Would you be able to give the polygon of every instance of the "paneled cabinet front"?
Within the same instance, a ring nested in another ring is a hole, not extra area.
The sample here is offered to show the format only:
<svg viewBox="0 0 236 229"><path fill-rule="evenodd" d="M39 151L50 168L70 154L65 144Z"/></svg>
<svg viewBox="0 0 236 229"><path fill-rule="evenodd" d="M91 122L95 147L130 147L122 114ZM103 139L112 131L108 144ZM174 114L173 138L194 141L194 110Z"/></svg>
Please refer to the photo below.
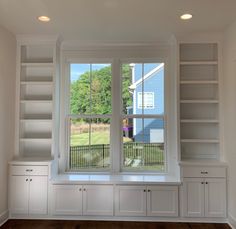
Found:
<svg viewBox="0 0 236 229"><path fill-rule="evenodd" d="M116 187L115 193L116 197L115 202L116 203L115 208L115 214L118 216L178 216L178 187L176 186L133 186L120 185Z"/></svg>
<svg viewBox="0 0 236 229"><path fill-rule="evenodd" d="M76 185L58 184L60 185L55 184L52 188L52 214L55 215L100 215L113 216L113 185Z"/></svg>
<svg viewBox="0 0 236 229"><path fill-rule="evenodd" d="M29 214L38 214L43 215L47 214L47 200L48 202L47 193L48 181L47 176L17 176L13 175L15 176L11 176L11 185L10 206L10 210L11 214L20 214L24 215Z"/></svg>

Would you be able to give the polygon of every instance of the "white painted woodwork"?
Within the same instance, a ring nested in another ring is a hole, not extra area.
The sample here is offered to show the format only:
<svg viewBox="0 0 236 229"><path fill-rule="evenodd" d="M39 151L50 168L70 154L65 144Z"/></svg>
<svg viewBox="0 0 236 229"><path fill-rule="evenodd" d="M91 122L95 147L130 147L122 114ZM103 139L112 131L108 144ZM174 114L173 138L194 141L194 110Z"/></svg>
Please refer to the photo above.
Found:
<svg viewBox="0 0 236 229"><path fill-rule="evenodd" d="M225 178L226 176L226 168L224 167L219 167L211 166L213 167L199 166L185 166L181 168L182 170L182 176L185 177L204 177L211 178L209 177Z"/></svg>
<svg viewBox="0 0 236 229"><path fill-rule="evenodd" d="M17 111L18 115L17 122L17 132L20 136L16 136L16 150L20 157L51 157L54 143L53 135L55 122L54 97L55 90L59 90L59 88L55 89L56 66L57 62L56 51L56 39L54 40L45 38L41 40L33 38L35 39L22 40L18 40L17 78L18 77L17 85L19 108ZM22 120L39 120L39 122L22 122ZM43 122L41 121L46 118L47 122ZM49 120L53 121L50 124L48 121Z"/></svg>
<svg viewBox="0 0 236 229"><path fill-rule="evenodd" d="M183 213L185 217L204 217L204 184L203 179L199 178L184 178L183 185L182 202L183 200Z"/></svg>
<svg viewBox="0 0 236 229"><path fill-rule="evenodd" d="M87 185L83 186L83 215L101 215L112 216L113 214L113 186L111 185Z"/></svg>
<svg viewBox="0 0 236 229"><path fill-rule="evenodd" d="M25 176L11 176L10 179L10 210L11 214L28 214L28 207L29 187L29 178Z"/></svg>
<svg viewBox="0 0 236 229"><path fill-rule="evenodd" d="M34 175L38 175L47 176L48 174L48 166L30 166L18 165L14 165L12 166L11 167L11 175L17 175L15 176L24 175L28 175L26 176L31 175L31 176Z"/></svg>
<svg viewBox="0 0 236 229"><path fill-rule="evenodd" d="M11 190L10 201L10 208L11 214L30 214L28 215L35 214L46 215L47 213L48 197L48 177L46 176L16 176L14 175L10 177L11 181L11 187L10 185Z"/></svg>
<svg viewBox="0 0 236 229"><path fill-rule="evenodd" d="M30 176L29 179L29 214L41 214L39 215L47 214L48 196L48 184L47 186L48 181L48 177L46 176Z"/></svg>
<svg viewBox="0 0 236 229"><path fill-rule="evenodd" d="M147 216L170 216L168 217L178 216L178 187L176 186L148 186L147 189Z"/></svg>
<svg viewBox="0 0 236 229"><path fill-rule="evenodd" d="M146 186L116 186L115 195L115 215L120 216L146 216Z"/></svg>
<svg viewBox="0 0 236 229"><path fill-rule="evenodd" d="M205 216L208 217L226 217L226 181L225 179L213 178L206 178L205 181Z"/></svg>
<svg viewBox="0 0 236 229"><path fill-rule="evenodd" d="M82 186L80 185L53 185L52 188L52 214L55 215L82 215Z"/></svg>
<svg viewBox="0 0 236 229"><path fill-rule="evenodd" d="M180 107L180 139L181 159L219 159L220 155L220 147L219 120L218 122L219 114L219 95L218 62L218 43L181 43L179 51L180 60L179 65L179 77L180 91L179 95Z"/></svg>

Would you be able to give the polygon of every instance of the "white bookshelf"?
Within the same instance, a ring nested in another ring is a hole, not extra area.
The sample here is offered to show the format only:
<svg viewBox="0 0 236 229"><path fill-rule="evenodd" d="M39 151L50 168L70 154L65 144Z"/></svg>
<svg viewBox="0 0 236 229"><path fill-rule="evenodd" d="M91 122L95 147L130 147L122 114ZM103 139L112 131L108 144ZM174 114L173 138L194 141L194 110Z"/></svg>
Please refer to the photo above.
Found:
<svg viewBox="0 0 236 229"><path fill-rule="evenodd" d="M41 158L46 157L51 158L53 155L53 142L55 142L54 136L55 116L55 86L57 62L57 47L55 38L46 39L30 38L24 38L20 37L18 40L18 94L19 97L18 102L18 133L16 144L16 155L22 157L34 157Z"/></svg>
<svg viewBox="0 0 236 229"><path fill-rule="evenodd" d="M180 125L180 142L181 158L182 160L189 159L219 159L219 146L220 142L219 137L219 91L218 68L218 47L216 43L181 43L179 53L180 58L179 63L179 77Z"/></svg>

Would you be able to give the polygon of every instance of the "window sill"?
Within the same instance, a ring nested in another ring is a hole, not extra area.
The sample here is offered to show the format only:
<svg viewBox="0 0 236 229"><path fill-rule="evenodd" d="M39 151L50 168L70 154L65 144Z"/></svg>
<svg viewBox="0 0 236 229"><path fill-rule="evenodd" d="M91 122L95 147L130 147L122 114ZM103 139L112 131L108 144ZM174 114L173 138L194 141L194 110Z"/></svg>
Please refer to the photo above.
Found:
<svg viewBox="0 0 236 229"><path fill-rule="evenodd" d="M101 175L95 174L97 175L75 174L59 174L51 179L51 183L54 184L124 184L128 185L137 184L144 185L142 184L151 185L155 185L159 184L166 185L180 185L181 183L180 178L178 177L165 174L161 175L121 175L123 174L115 175Z"/></svg>

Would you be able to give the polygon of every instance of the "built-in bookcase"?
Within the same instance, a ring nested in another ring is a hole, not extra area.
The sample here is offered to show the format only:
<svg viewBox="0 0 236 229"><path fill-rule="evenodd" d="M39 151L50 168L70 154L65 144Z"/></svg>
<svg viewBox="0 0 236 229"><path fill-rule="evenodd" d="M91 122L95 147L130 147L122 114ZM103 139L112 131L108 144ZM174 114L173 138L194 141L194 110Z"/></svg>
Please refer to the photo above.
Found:
<svg viewBox="0 0 236 229"><path fill-rule="evenodd" d="M19 39L18 44L18 84L19 82L18 89L19 102L18 111L18 123L17 150L17 154L22 157L52 157L53 139L54 134L53 131L55 123L55 108L54 110L55 102L55 88L57 57L57 50L56 39L43 40L42 42L38 39L36 42L33 37L32 39Z"/></svg>
<svg viewBox="0 0 236 229"><path fill-rule="evenodd" d="M179 52L180 56L179 69L179 75L180 115L180 137L181 159L219 159L219 91L218 68L218 45L215 43L181 43Z"/></svg>

